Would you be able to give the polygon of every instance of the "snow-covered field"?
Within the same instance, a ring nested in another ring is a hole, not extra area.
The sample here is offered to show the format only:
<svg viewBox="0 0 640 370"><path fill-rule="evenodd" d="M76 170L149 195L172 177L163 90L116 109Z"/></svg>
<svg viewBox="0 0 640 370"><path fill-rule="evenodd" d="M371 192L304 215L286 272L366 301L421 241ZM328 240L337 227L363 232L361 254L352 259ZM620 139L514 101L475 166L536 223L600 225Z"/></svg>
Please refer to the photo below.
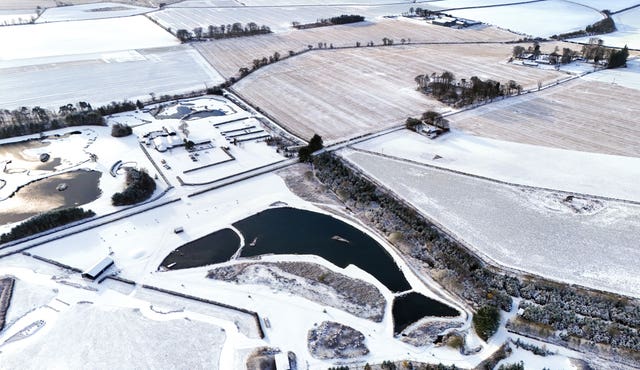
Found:
<svg viewBox="0 0 640 370"><path fill-rule="evenodd" d="M503 265L556 280L638 297L640 293L640 277L636 273L636 262L640 256L637 246L636 230L640 227L640 206L610 201L600 202L580 198L567 203L564 196L551 192L527 190L390 159L381 156L346 150L340 154L402 197L489 259Z"/></svg>
<svg viewBox="0 0 640 370"><path fill-rule="evenodd" d="M68 6L46 9L37 20L37 23L53 22L60 21L70 21L107 18L123 17L146 13L155 9L134 6L118 3L112 3L106 2L104 3L86 4L82 5Z"/></svg>
<svg viewBox="0 0 640 370"><path fill-rule="evenodd" d="M610 10L611 12L615 12L639 4L638 0L618 0L614 1L604 0L572 0L572 2L580 4L591 7L595 9L602 10Z"/></svg>
<svg viewBox="0 0 640 370"><path fill-rule="evenodd" d="M358 144L354 147L430 165L449 169L511 183L628 200L640 201L640 190L637 185L640 174L640 158L616 156L565 150L490 139L470 135L456 131L444 135L434 140L407 130L402 130Z"/></svg>
<svg viewBox="0 0 640 370"><path fill-rule="evenodd" d="M421 2L414 7L421 7L425 9L438 10L450 10L462 8L473 7L477 7L496 6L503 5L507 6L511 4L518 3L522 2L522 0L437 0L433 1L429 1Z"/></svg>
<svg viewBox="0 0 640 370"><path fill-rule="evenodd" d="M616 25L617 31L609 34L598 35L597 37L603 40L604 45L623 48L626 44L630 49L640 49L640 6L632 9L612 16ZM573 41L588 43L589 37L572 39Z"/></svg>
<svg viewBox="0 0 640 370"><path fill-rule="evenodd" d="M168 8L149 14L150 17L156 20L165 27L169 27L173 30L184 29L191 30L196 27L206 28L210 25L231 24L237 22L245 24L251 22L261 25L269 26L273 32L283 32L291 29L291 23L295 21L302 23L312 23L321 18L329 18L345 14L357 14L365 16L368 21L387 15L399 15L407 12L413 4L395 4L388 5L325 6L276 7L213 8Z"/></svg>
<svg viewBox="0 0 640 370"><path fill-rule="evenodd" d="M246 6L252 7L253 6L301 6L318 5L327 6L350 5L356 4L361 5L388 4L391 3L404 3L411 4L413 0L400 0L396 1L378 0L301 0L243 0L242 3ZM187 1L187 3L191 3L191 1Z"/></svg>
<svg viewBox="0 0 640 370"><path fill-rule="evenodd" d="M5 49L0 56L0 61L63 55L98 53L145 48L153 48L176 45L180 42L177 39L144 16L66 22L44 23L6 27L0 27L0 39L4 40Z"/></svg>
<svg viewBox="0 0 640 370"><path fill-rule="evenodd" d="M82 56L82 61L56 63L4 68L0 69L0 107L10 109L22 106L38 106L56 108L62 105L79 101L86 101L96 106L126 99L135 101L136 99L149 100L151 92L157 96L189 92L216 85L224 81L197 52L187 45L167 48L148 50L134 50L87 55ZM36 63L47 63L41 60Z"/></svg>
<svg viewBox="0 0 640 370"><path fill-rule="evenodd" d="M596 10L566 1L543 1L524 4L486 8L455 10L448 12L455 16L476 20L527 35L543 37L579 30L602 19L602 15Z"/></svg>
<svg viewBox="0 0 640 370"><path fill-rule="evenodd" d="M361 48L318 51L304 54L260 69L235 84L234 89L246 99L267 112L287 128L301 137L311 138L316 132L328 143L401 124L410 116L418 116L430 109L446 111L451 109L417 91L414 78L420 74L441 73L447 69L460 79L475 76L503 81L513 79L526 88L531 87L539 81L546 83L561 78L563 74L555 71L521 67L506 63L513 45L413 45L382 48Z"/></svg>
<svg viewBox="0 0 640 370"><path fill-rule="evenodd" d="M397 44L403 39L413 43L424 42L496 41L511 41L519 38L515 34L492 27L475 27L461 30L445 27L435 26L423 21L405 18L385 19L373 22L363 22L356 24L317 28L304 30L293 30L285 32L259 36L222 40L211 42L198 43L194 45L216 69L225 76L230 77L238 74L238 69L242 67L250 67L254 59L264 56L270 56L277 52L284 56L288 55L290 51L298 52L307 49L309 44L317 47L318 39L336 47L355 46L358 41L362 46L373 40L379 46L385 37L392 39ZM510 55L509 51L505 50L505 56Z"/></svg>
<svg viewBox="0 0 640 370"><path fill-rule="evenodd" d="M640 157L640 148L637 144L640 139L640 128L637 123L640 108L636 103L640 97L640 91L621 86L580 78L542 91L511 98L452 115L448 117L452 127L480 136L501 140L566 149L617 155ZM605 71L592 74L587 78L596 78Z"/></svg>
<svg viewBox="0 0 640 370"><path fill-rule="evenodd" d="M638 58L627 60L627 67L625 68L609 69L601 71L597 73L589 74L584 77L585 80L602 82L637 90L640 90L640 59Z"/></svg>

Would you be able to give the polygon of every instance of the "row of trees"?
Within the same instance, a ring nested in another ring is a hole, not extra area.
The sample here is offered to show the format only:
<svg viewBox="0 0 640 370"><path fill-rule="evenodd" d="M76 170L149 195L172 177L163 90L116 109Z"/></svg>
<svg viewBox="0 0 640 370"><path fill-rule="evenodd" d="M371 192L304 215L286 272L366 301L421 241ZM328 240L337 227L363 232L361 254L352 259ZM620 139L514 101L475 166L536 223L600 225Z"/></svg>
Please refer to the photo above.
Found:
<svg viewBox="0 0 640 370"><path fill-rule="evenodd" d="M609 10L603 10L604 15L605 13L605 18L591 25L588 25L585 29L562 34L556 35L551 36L551 38L559 40L584 36L588 36L609 33L616 31L616 26L614 20L611 18Z"/></svg>
<svg viewBox="0 0 640 370"><path fill-rule="evenodd" d="M358 15L348 15L344 14L342 15L330 18L320 19L313 23L302 24L298 22L292 22L292 26L297 29L304 29L327 26L336 25L355 23L364 21L365 17Z"/></svg>
<svg viewBox="0 0 640 370"><path fill-rule="evenodd" d="M563 48L561 54L559 47L555 46L554 50L548 56L549 64L566 64L570 63L579 57L580 57L580 53L569 48ZM536 59L543 54L539 43L536 41L527 48L521 45L514 46L512 53L512 58L523 59L528 55L532 59Z"/></svg>
<svg viewBox="0 0 640 370"><path fill-rule="evenodd" d="M603 40L594 37L590 39L588 43L583 45L580 52L564 47L561 54L559 47L555 46L554 51L548 54L548 60L550 64L567 64L579 58L597 63L605 60L608 68L617 68L625 65L629 54L627 46L619 50L603 46ZM543 53L538 42L535 42L527 48L521 45L517 45L513 47L512 58L523 59L527 58L534 60L538 59Z"/></svg>
<svg viewBox="0 0 640 370"><path fill-rule="evenodd" d="M85 125L105 125L105 121L101 112L93 109L89 103L84 102L80 102L74 105L70 104L60 106L57 112L52 111L38 106L31 108L23 107L13 110L0 110L0 138L6 138L32 134L66 127Z"/></svg>
<svg viewBox="0 0 640 370"><path fill-rule="evenodd" d="M197 41L205 39L218 39L248 36L272 33L269 27L265 25L259 26L254 22L250 22L245 25L241 23L237 22L236 23L224 25L224 24L218 26L210 25L205 29L201 27L196 27L191 31L184 29L178 29L175 36L183 42L186 42L195 40Z"/></svg>
<svg viewBox="0 0 640 370"><path fill-rule="evenodd" d="M418 90L431 95L438 100L451 106L460 107L480 102L491 101L496 98L501 96L510 95L514 93L520 94L522 90L522 86L518 84L513 80L508 81L504 86L500 82L489 79L484 81L475 76L457 81L451 72L446 71L441 74L421 75L416 76L415 80L418 85Z"/></svg>
<svg viewBox="0 0 640 370"><path fill-rule="evenodd" d="M32 108L24 107L12 110L0 110L0 138L7 138L33 134L56 129L75 126L91 125L96 126L102 126L106 125L104 116L143 108L144 104L139 100L133 102L125 100L121 102L113 102L95 109L89 103L82 101L75 104L70 104L63 105L58 108L57 112L37 106Z"/></svg>
<svg viewBox="0 0 640 370"><path fill-rule="evenodd" d="M125 184L126 184L126 188L121 192L113 194L112 199L112 204L115 206L132 205L141 202L150 198L156 188L156 184L153 178L143 169L140 170L132 168L127 169Z"/></svg>
<svg viewBox="0 0 640 370"><path fill-rule="evenodd" d="M47 212L31 218L15 226L7 233L0 235L0 243L5 243L23 238L29 236L77 221L94 216L95 212L76 207Z"/></svg>

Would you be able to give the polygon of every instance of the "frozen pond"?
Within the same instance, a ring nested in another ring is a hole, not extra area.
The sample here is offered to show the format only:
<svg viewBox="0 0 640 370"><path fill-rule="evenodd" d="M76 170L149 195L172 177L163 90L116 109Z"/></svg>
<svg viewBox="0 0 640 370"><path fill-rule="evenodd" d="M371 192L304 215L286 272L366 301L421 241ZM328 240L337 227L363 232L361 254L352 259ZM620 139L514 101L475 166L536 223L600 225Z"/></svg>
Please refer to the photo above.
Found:
<svg viewBox="0 0 640 370"><path fill-rule="evenodd" d="M79 206L89 203L97 199L101 194L99 183L102 173L97 171L85 171L79 170L52 176L32 182L19 189L12 197L0 202L0 225L18 222L38 214L56 209ZM58 190L63 183L67 189Z"/></svg>
<svg viewBox="0 0 640 370"><path fill-rule="evenodd" d="M240 247L240 240L237 234L233 230L226 228L207 235L203 237L190 242L182 246L171 252L164 260L161 264L161 266L170 270L182 269L220 263L228 261Z"/></svg>
<svg viewBox="0 0 640 370"><path fill-rule="evenodd" d="M372 275L392 291L399 292L411 289L409 284L391 256L372 238L363 232L333 217L319 213L284 207L269 209L233 224L244 234L246 244L241 253L242 258L268 254L302 254L317 255L342 268L352 264Z"/></svg>

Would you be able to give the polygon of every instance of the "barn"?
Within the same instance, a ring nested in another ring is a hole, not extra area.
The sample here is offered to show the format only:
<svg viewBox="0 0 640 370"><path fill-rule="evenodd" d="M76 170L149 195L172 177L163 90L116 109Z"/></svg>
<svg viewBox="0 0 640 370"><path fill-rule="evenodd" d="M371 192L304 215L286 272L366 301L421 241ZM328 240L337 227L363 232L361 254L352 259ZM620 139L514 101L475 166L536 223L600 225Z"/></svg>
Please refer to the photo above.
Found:
<svg viewBox="0 0 640 370"><path fill-rule="evenodd" d="M82 277L91 280L95 280L104 272L114 264L114 260L108 256L103 259L99 261L89 269L82 273Z"/></svg>

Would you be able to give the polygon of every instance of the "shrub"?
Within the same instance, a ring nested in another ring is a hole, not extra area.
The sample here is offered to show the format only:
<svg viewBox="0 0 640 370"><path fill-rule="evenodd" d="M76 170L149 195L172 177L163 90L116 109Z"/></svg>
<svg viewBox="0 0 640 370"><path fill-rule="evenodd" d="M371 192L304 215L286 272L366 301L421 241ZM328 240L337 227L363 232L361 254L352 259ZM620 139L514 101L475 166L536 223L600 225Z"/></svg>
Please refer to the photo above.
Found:
<svg viewBox="0 0 640 370"><path fill-rule="evenodd" d="M114 137L124 137L128 136L132 134L132 130L131 127L125 124L124 124L117 123L112 126L111 135Z"/></svg>
<svg viewBox="0 0 640 370"><path fill-rule="evenodd" d="M500 315L499 311L496 307L492 306L482 306L473 317L473 322L476 332L483 340L487 341L497 330L499 326L500 320Z"/></svg>
<svg viewBox="0 0 640 370"><path fill-rule="evenodd" d="M308 145L299 149L298 155L301 162L311 162L311 154L323 148L323 143L322 139L319 135L315 134L310 141Z"/></svg>
<svg viewBox="0 0 640 370"><path fill-rule="evenodd" d="M126 177L126 188L121 192L113 194L112 199L112 204L115 206L130 205L141 202L150 198L156 188L155 180L144 170L128 169Z"/></svg>

